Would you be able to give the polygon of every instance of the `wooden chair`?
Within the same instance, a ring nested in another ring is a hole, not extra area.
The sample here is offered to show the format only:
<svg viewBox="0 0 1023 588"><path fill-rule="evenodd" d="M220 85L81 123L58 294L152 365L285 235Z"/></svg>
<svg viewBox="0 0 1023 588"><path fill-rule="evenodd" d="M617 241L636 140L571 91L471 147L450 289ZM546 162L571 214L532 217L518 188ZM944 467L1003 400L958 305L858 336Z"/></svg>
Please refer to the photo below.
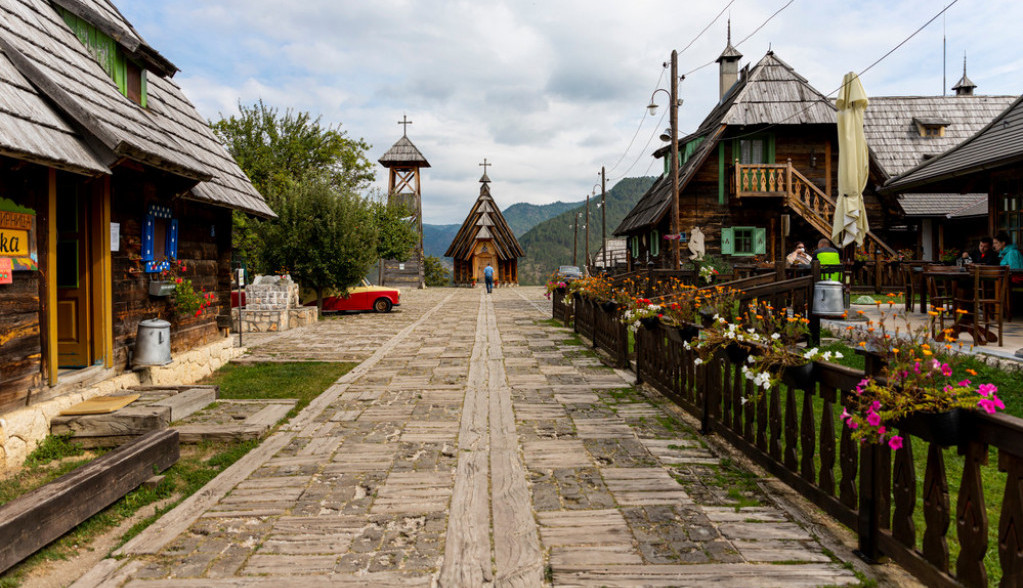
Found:
<svg viewBox="0 0 1023 588"><path fill-rule="evenodd" d="M960 299L956 302L960 308L972 310L973 318L973 323L970 330L974 340L974 344L984 344L987 334L993 326L997 325L997 334L999 346L1004 346L1003 333L1003 328L1009 284L1009 266L993 266L973 265L971 269L973 281L973 294L971 299Z"/></svg>
<svg viewBox="0 0 1023 588"><path fill-rule="evenodd" d="M929 277L925 278L928 297L928 311L934 310L938 313L934 326L931 333L931 337L936 340L943 340L943 336L938 335L944 332L946 319L952 320L953 324L956 320L956 281L949 279L938 279ZM927 265L923 267L923 272L938 271L948 271L950 267L937 264L935 265Z"/></svg>

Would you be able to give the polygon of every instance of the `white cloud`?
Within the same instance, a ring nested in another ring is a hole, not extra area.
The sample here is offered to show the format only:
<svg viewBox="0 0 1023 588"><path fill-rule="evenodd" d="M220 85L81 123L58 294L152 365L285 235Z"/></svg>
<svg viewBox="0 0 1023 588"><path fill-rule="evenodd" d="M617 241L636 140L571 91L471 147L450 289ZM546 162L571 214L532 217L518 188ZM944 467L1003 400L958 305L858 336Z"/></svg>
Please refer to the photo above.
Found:
<svg viewBox="0 0 1023 588"><path fill-rule="evenodd" d="M397 122L405 112L414 122L408 134L433 165L424 175L424 215L427 222L459 223L478 193L479 163L485 156L496 165L489 171L496 200L503 206L522 201L538 203L578 199L591 190L600 166L622 161L610 176L660 171L648 154L662 143L654 136L667 125L667 118L643 117L640 133L623 157L657 81L666 86L662 66L672 48L682 49L727 3L677 2L669 0L585 1L361 0L284 2L265 0L119 0L117 5L147 40L182 69L176 78L204 117L214 119L261 98L270 105L308 111L373 144L369 158L376 160L401 134ZM837 88L844 72L866 68L941 8L932 0L838 2L796 2L741 46L745 63L758 61L770 47L825 94ZM968 51L970 76L984 94L1019 94L1023 62L1014 46L1016 23L1023 21L1023 4L997 0L983 3L958 3L947 14L948 87L960 78L962 50ZM862 78L868 93L876 95L941 93L942 22L940 18ZM717 66L712 64L688 76L681 86L680 129L693 131L717 101ZM738 1L731 6L733 42L741 40L785 3ZM724 17L679 58L682 73L714 60L724 47ZM386 186L386 175L381 167L377 185Z"/></svg>

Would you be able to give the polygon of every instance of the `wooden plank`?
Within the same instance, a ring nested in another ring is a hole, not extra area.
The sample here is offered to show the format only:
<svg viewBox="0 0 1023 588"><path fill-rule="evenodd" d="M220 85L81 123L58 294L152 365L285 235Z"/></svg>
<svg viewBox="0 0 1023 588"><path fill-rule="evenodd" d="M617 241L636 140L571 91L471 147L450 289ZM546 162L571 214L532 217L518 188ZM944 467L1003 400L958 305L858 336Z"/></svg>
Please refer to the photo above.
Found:
<svg viewBox="0 0 1023 588"><path fill-rule="evenodd" d="M271 404L258 411L244 420L245 425L251 425L274 426L279 421L287 415L297 402L289 404Z"/></svg>
<svg viewBox="0 0 1023 588"><path fill-rule="evenodd" d="M185 530L198 519L200 515L216 503L232 489L291 441L294 435L285 433L277 433L222 472L204 487L202 491L192 495L160 519L159 524L152 525L127 543L114 553L115 556L135 554L152 554L156 553Z"/></svg>
<svg viewBox="0 0 1023 588"><path fill-rule="evenodd" d="M171 409L170 421L178 421L204 408L217 399L218 391L217 387L197 387L184 390L163 399L150 403L150 406L165 406Z"/></svg>
<svg viewBox="0 0 1023 588"><path fill-rule="evenodd" d="M156 430L168 428L171 418L171 408L163 406L131 405L111 413L95 415L82 415L60 416L53 418L51 422L51 433L55 435L71 434L76 437L93 437L127 435L140 435Z"/></svg>
<svg viewBox="0 0 1023 588"><path fill-rule="evenodd" d="M111 452L36 490L20 497L0 507L0 536L6 539L0 543L0 572L7 569L116 501L152 476L154 468L162 471L176 462L179 456L178 432L171 430L153 431L131 443Z"/></svg>
<svg viewBox="0 0 1023 588"><path fill-rule="evenodd" d="M205 440L226 441L237 441L257 439L269 432L269 425L251 425L243 423L233 425L184 425L173 427L181 434L181 443L198 443Z"/></svg>

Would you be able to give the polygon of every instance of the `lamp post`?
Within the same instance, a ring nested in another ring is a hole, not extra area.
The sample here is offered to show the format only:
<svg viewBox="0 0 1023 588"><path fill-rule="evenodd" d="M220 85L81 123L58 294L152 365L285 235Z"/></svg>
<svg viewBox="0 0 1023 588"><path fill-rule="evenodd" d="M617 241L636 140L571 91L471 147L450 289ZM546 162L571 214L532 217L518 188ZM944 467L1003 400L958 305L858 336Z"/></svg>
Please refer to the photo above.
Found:
<svg viewBox="0 0 1023 588"><path fill-rule="evenodd" d="M600 204L601 212L602 236L603 264L604 273L608 273L607 245L606 232L606 176L604 166L601 167L601 200Z"/></svg>
<svg viewBox="0 0 1023 588"><path fill-rule="evenodd" d="M584 263L586 266L587 270L584 275L588 275L589 273L588 269L590 260L589 255L589 205L590 195L586 193L586 201L584 229Z"/></svg>
<svg viewBox="0 0 1023 588"><path fill-rule="evenodd" d="M654 94L663 91L669 94L671 140L670 161L670 171L672 179L671 202L671 216L670 229L672 233L671 258L672 269L679 270L679 193L678 122L678 66L677 51L673 50L671 54L670 92L662 88L654 91L648 108L652 116L656 113L657 105L654 101Z"/></svg>

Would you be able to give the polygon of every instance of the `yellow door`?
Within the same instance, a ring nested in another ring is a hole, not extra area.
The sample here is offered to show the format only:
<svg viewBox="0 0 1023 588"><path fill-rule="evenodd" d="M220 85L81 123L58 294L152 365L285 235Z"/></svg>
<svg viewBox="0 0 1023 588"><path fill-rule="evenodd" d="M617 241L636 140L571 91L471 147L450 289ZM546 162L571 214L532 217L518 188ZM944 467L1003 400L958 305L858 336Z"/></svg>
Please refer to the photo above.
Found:
<svg viewBox="0 0 1023 588"><path fill-rule="evenodd" d="M57 325L58 357L58 366L64 368L77 368L92 365L90 354L91 344L89 269L88 214L86 199L80 196L74 184L70 182L59 182L56 217L57 231L56 279L57 283L57 309L51 316L55 316Z"/></svg>

